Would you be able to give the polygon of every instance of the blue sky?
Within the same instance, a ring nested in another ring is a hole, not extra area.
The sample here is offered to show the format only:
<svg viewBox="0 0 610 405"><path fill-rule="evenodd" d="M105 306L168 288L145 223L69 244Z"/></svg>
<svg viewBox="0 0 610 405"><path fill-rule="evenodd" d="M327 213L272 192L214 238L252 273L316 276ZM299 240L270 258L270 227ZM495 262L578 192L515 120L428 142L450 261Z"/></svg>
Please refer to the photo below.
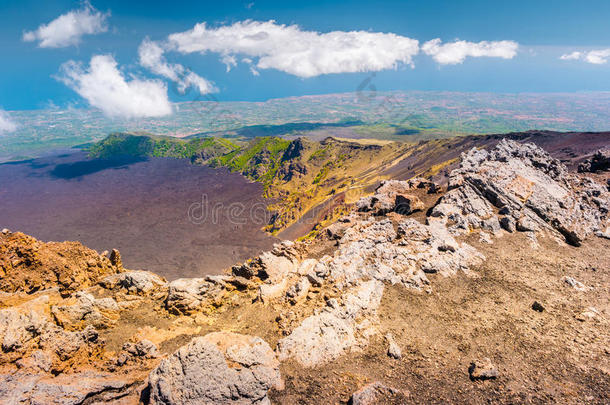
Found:
<svg viewBox="0 0 610 405"><path fill-rule="evenodd" d="M353 62L365 70L376 70L373 82L378 90L429 90L515 92L610 91L610 63L591 63L588 52L610 49L610 1L518 1L504 2L482 1L362 1L340 2L318 1L297 2L257 1L150 1L134 2L91 0L94 11L104 14L105 32L81 36L76 44L59 47L40 47L40 38L24 42L24 32L32 31L66 13L86 7L75 1L16 1L0 0L0 47L3 57L0 66L0 109L11 110L44 108L51 105L85 107L106 101L92 98L83 78L94 55L109 55L127 82L135 77L144 82L149 79L166 84L169 102L193 99L193 88L184 97L175 89L175 81L142 64L137 52L145 38L161 45L166 66L180 65L181 73L192 72L216 89L214 97L219 100L263 100L279 97L354 91L371 72L348 67L349 72L331 73L340 68L308 59L315 66L303 72L301 60L286 68L281 58L291 57L286 50L268 56L273 59L270 68L261 68L262 57L249 55L222 43L224 51L188 52L176 51L175 47L188 46L193 42L168 44L168 35L190 30L198 23L205 22L211 31L250 19L259 22L276 21L277 26L296 24L308 39L309 32L358 31L377 33L392 33L401 38L417 40L420 48L416 54L410 54L408 41L392 68L370 69L380 61L372 60ZM456 63L441 63L432 55L421 51L422 44L437 38L444 44L460 39L475 48L480 42L514 41L519 49L511 56L487 56L468 56ZM237 64L228 71L221 57L223 52L235 56ZM319 58L333 56L332 48ZM80 66L61 66L70 60ZM559 57L580 51L563 61Z"/></svg>

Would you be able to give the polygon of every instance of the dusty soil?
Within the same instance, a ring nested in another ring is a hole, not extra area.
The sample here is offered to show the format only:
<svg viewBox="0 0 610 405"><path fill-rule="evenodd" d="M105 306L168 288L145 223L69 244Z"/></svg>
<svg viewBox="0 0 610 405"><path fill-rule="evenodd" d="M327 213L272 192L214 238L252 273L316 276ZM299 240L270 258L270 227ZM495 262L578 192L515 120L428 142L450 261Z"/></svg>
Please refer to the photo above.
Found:
<svg viewBox="0 0 610 405"><path fill-rule="evenodd" d="M506 235L491 246L473 240L469 241L484 253L488 259L477 269L475 276L460 275L450 278L433 276L431 293L419 292L396 286L386 288L380 311L380 335L363 352L344 356L331 364L306 370L296 364L285 363L282 372L286 379L286 390L272 394L272 401L283 404L347 403L352 393L367 383L379 380L390 386L410 391L412 403L591 403L602 404L610 402L610 326L608 322L610 311L610 241L594 238L579 248L556 244L555 240L541 239L541 249L531 250L524 235ZM499 370L500 376L497 380L470 382L468 370L471 361L488 356ZM382 337L391 331L404 356L400 361L386 356L387 346ZM570 276L593 288L585 292L576 291L561 279ZM576 319L589 307L595 307L601 316L583 321ZM541 314L531 309L534 300L542 303L545 309Z"/></svg>

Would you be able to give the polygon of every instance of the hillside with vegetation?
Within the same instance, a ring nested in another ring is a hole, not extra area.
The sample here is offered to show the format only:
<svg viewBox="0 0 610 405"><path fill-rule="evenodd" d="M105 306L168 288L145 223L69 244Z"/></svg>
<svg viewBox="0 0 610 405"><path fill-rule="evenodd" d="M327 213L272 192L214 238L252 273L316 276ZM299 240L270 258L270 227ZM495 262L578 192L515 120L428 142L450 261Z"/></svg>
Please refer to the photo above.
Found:
<svg viewBox="0 0 610 405"><path fill-rule="evenodd" d="M190 159L193 163L225 168L240 173L249 179L264 184L264 196L275 201L270 207L274 214L266 230L273 233L285 228L303 215L308 210L340 193L360 194L358 190L362 190L379 180L373 177L396 162L397 158L405 156L411 144L377 141L356 141L328 138L319 142L301 138L291 141L276 137L258 137L246 142L233 142L223 138L206 137L186 140L177 138L155 136L147 134L116 133L93 145L89 150L90 157L104 159L125 155L143 157L162 157Z"/></svg>

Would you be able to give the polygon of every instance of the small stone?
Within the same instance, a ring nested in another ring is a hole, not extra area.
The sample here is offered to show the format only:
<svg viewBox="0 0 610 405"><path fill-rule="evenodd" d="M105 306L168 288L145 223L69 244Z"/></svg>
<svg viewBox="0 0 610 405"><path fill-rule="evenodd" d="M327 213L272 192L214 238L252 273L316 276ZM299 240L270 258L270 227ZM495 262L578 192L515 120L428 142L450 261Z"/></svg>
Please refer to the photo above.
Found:
<svg viewBox="0 0 610 405"><path fill-rule="evenodd" d="M534 301L534 302L531 307L534 310L538 312L543 312L545 309L543 305L537 301Z"/></svg>
<svg viewBox="0 0 610 405"><path fill-rule="evenodd" d="M479 242L488 244L492 244L493 242L489 233L485 232L480 232L479 237Z"/></svg>
<svg viewBox="0 0 610 405"><path fill-rule="evenodd" d="M567 276L563 277L563 281L569 286L573 288L578 291L583 291L587 290L587 288L584 284L577 280L571 277Z"/></svg>
<svg viewBox="0 0 610 405"><path fill-rule="evenodd" d="M496 379L499 375L498 369L494 366L489 358L484 358L481 360L476 360L471 363L469 369L468 369L471 380L483 380Z"/></svg>
<svg viewBox="0 0 610 405"><path fill-rule="evenodd" d="M383 403L402 404L407 403L409 396L409 392L386 386L386 385L378 381L366 385L352 394L349 403L352 405L374 405Z"/></svg>
<svg viewBox="0 0 610 405"><path fill-rule="evenodd" d="M109 259L112 265L120 269L123 267L122 262L121 255L118 249L113 249L110 255Z"/></svg>
<svg viewBox="0 0 610 405"><path fill-rule="evenodd" d="M516 229L521 232L530 232L537 231L538 227L534 221L530 218L526 217L522 217L517 221L516 225Z"/></svg>
<svg viewBox="0 0 610 405"><path fill-rule="evenodd" d="M500 223L501 227L507 231L512 233L516 230L516 226L515 221L512 217L507 216L500 218Z"/></svg>
<svg viewBox="0 0 610 405"><path fill-rule="evenodd" d="M9 234L10 233L12 232L9 229L5 228L3 229L2 229L1 233L5 235Z"/></svg>
<svg viewBox="0 0 610 405"><path fill-rule="evenodd" d="M396 343L392 334L388 333L385 337L388 344L388 349L387 353L389 357L396 359L401 359L402 355L400 347Z"/></svg>
<svg viewBox="0 0 610 405"><path fill-rule="evenodd" d="M595 319L599 316L599 312L596 308L592 307L590 307L578 315L576 317L577 320L583 322L589 320Z"/></svg>

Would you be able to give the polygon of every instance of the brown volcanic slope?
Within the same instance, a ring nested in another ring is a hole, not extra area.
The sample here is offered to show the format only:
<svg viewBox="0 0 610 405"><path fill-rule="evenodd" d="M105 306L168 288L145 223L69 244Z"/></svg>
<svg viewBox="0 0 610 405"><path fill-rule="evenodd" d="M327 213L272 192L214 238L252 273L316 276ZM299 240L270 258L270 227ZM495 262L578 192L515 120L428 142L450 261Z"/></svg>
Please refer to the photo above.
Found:
<svg viewBox="0 0 610 405"><path fill-rule="evenodd" d="M423 174L433 166L442 164L455 159L455 163L446 167L443 172L447 172L456 166L460 154L474 147L488 149L493 147L503 138L524 142L531 142L543 148L552 156L560 160L571 169L575 169L579 162L589 157L599 149L610 144L610 132L594 132L596 133L540 131L533 130L528 132L460 137L422 142L418 144L420 151L404 159L385 173L393 178L404 179ZM438 179L442 180L443 176Z"/></svg>
<svg viewBox="0 0 610 405"><path fill-rule="evenodd" d="M248 181L238 174L229 173L225 170L192 165L185 160L152 158L147 160L125 159L106 161L89 160L81 153L0 165L0 227L23 231L45 241L77 240L100 252L117 248L124 254L127 268L144 268L157 272L170 279L216 274L234 263L255 255L270 247L276 240L260 230L266 221L254 222L248 218L251 207L259 207L263 212L267 203L261 198L262 186ZM217 220L213 220L211 211L207 221L200 224L189 222L188 209L194 203L201 204L203 195L207 195L209 207L219 206ZM235 213L239 221L232 223L227 216L231 203L243 204L244 213Z"/></svg>

